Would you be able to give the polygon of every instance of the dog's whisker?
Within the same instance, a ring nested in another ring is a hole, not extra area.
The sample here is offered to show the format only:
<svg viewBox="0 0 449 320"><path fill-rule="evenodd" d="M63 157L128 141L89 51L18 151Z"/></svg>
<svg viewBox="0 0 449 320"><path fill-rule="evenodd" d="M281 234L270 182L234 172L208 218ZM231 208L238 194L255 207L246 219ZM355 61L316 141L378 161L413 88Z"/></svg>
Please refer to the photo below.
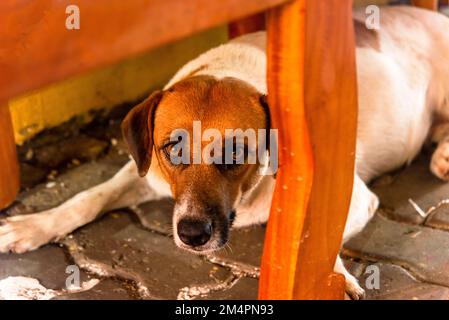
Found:
<svg viewBox="0 0 449 320"><path fill-rule="evenodd" d="M231 254L231 255L233 254L233 250L230 244L228 243L227 242L223 248L227 254Z"/></svg>

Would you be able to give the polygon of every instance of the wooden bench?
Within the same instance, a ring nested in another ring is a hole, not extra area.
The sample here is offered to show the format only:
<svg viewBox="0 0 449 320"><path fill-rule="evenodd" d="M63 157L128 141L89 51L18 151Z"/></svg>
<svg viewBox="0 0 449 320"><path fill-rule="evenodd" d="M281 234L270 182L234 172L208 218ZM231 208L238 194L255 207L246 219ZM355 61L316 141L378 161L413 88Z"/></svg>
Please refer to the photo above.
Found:
<svg viewBox="0 0 449 320"><path fill-rule="evenodd" d="M231 22L229 31L233 36L262 28L265 15L268 35L267 55L268 59L268 93L274 127L279 129L280 168L267 231L261 269L259 298L264 299L342 299L344 295L344 276L332 272L340 246L351 195L354 165L357 107L357 99L354 34L351 15L352 5L351 0L151 0L77 0L81 15L81 30L69 30L65 28L66 8L72 1L55 1L41 0L25 1L1 0L0 5L0 181L0 208L7 206L14 200L19 188L19 172L8 102L12 97L89 70L112 63L211 27ZM417 1L421 5L434 5L434 1Z"/></svg>

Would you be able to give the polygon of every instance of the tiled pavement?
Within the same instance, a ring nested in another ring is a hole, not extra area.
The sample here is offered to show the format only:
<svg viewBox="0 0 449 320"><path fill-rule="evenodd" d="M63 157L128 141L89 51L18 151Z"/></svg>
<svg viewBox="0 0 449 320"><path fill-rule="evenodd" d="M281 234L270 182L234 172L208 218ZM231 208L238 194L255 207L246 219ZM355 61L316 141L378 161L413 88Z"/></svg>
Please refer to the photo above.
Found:
<svg viewBox="0 0 449 320"><path fill-rule="evenodd" d="M57 244L47 245L35 251L21 255L0 254L0 281L10 277L22 276L37 279L44 288L56 290L55 299L252 299L257 297L258 270L264 237L264 227L260 226L233 231L230 244L227 248L213 256L202 257L189 254L176 248L171 237L170 217L172 204L168 199L143 205L138 208L117 210L78 230ZM427 170L429 154L424 152L411 167L377 180L372 188L381 198L382 207L363 232L347 243L342 253L347 265L364 287L373 265L379 269L379 289L367 289L367 299L449 299L449 203L444 202L449 196L449 185L438 181ZM40 135L19 151L22 164L22 191L16 203L1 215L13 215L39 211L55 206L71 196L112 176L128 159L119 132L120 114L108 119L101 117L90 125L82 127L74 121ZM89 279L98 279L98 284L84 291L76 292L65 290L67 275L66 268L70 265L77 265L81 271L81 281L86 284Z"/></svg>

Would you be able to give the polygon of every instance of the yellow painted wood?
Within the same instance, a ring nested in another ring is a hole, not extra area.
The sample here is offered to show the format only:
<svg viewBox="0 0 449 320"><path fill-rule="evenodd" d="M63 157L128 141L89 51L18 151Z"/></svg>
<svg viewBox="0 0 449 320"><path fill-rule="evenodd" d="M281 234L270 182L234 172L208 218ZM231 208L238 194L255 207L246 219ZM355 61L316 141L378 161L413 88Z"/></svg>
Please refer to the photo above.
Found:
<svg viewBox="0 0 449 320"><path fill-rule="evenodd" d="M88 110L108 108L127 102L133 102L149 93L156 88L161 86L185 63L208 49L226 41L227 37L227 31L226 27L219 27L205 32L127 60L121 63L86 74L13 99L9 103L15 134L16 143L20 144L42 130L62 123L77 115L84 115L86 120L89 121Z"/></svg>

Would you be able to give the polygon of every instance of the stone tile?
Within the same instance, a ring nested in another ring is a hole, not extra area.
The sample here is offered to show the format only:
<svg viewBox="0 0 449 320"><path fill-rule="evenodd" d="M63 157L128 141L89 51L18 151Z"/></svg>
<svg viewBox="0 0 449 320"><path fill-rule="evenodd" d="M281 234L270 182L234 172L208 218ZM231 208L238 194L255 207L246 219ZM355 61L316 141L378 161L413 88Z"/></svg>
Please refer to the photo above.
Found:
<svg viewBox="0 0 449 320"><path fill-rule="evenodd" d="M75 293L67 293L56 297L51 300L130 300L139 299L138 294L132 284L128 284L118 280L109 279L105 279L91 289L86 291Z"/></svg>
<svg viewBox="0 0 449 320"><path fill-rule="evenodd" d="M223 281L231 275L227 270L207 262L198 256L188 253L177 248L172 239L143 229L136 220L129 214L116 212L106 216L98 221L85 227L74 234L73 239L77 246L69 245L69 249L77 263L88 268L94 265L93 270L135 281L148 289L148 298L176 298L182 288L194 285L201 285Z"/></svg>
<svg viewBox="0 0 449 320"><path fill-rule="evenodd" d="M359 258L363 260L377 260L388 261L404 267L428 282L449 286L449 242L449 233L427 227L405 224L389 220L377 214L373 218L368 224L362 232L347 242L344 247L344 254L352 257Z"/></svg>
<svg viewBox="0 0 449 320"><path fill-rule="evenodd" d="M235 229L231 231L229 243L226 247L215 254L215 256L229 260L254 266L259 267L262 253L265 233L265 226L253 226L250 227Z"/></svg>
<svg viewBox="0 0 449 320"><path fill-rule="evenodd" d="M102 117L94 120L81 129L82 133L94 138L106 141L111 141L109 140L114 139L121 140L122 138L121 125L122 119L113 119ZM124 117L126 115L126 113L119 115ZM128 110L132 109L129 106Z"/></svg>
<svg viewBox="0 0 449 320"><path fill-rule="evenodd" d="M380 284L379 289L366 289L366 282L368 276L369 278L370 273L363 274L359 278L360 284L365 290L367 300L445 300L449 299L449 288L445 287L421 282L415 279L411 274L401 267L394 265L382 263L377 263L372 265L379 267Z"/></svg>
<svg viewBox="0 0 449 320"><path fill-rule="evenodd" d="M81 128L85 122L82 116L78 117L75 117L68 121L56 127L50 128L43 131L39 133L31 139L26 141L23 145L18 148L18 155L20 160L22 161L26 159L29 160L29 157L25 156L31 150L42 147L58 143L64 140L75 136L79 134Z"/></svg>
<svg viewBox="0 0 449 320"><path fill-rule="evenodd" d="M65 282L68 275L65 271L67 266L73 264L67 260L63 249L55 245L46 245L38 250L19 255L17 254L0 254L0 280L12 276L21 276L34 278L40 281L41 284L47 288L52 289L61 289L65 288Z"/></svg>
<svg viewBox="0 0 449 320"><path fill-rule="evenodd" d="M31 188L40 183L44 181L45 181L48 172L49 171L42 168L25 163L20 163L20 177L21 187L22 189L26 189Z"/></svg>
<svg viewBox="0 0 449 320"><path fill-rule="evenodd" d="M199 298L206 300L256 300L258 297L258 279L243 277L236 282L231 288L224 290L215 292L210 294L205 297Z"/></svg>
<svg viewBox="0 0 449 320"><path fill-rule="evenodd" d="M34 149L34 158L40 166L51 168L56 168L74 159L86 161L94 160L104 152L108 146L108 142L81 135L49 145Z"/></svg>
<svg viewBox="0 0 449 320"><path fill-rule="evenodd" d="M448 198L449 192L449 184L438 179L429 171L430 153L423 153L408 167L398 173L383 178L377 182L375 181L371 187L372 191L379 196L381 205L384 214L395 220L412 223L419 224L423 222L424 218L419 215L416 210L409 201L409 199L413 200L425 213L441 201ZM385 180L391 180L386 184Z"/></svg>
<svg viewBox="0 0 449 320"><path fill-rule="evenodd" d="M160 233L168 235L172 233L172 219L174 204L172 200L167 198L156 201L152 201L142 204L138 206L138 211L134 210L134 211L138 216L142 225L146 228Z"/></svg>
<svg viewBox="0 0 449 320"><path fill-rule="evenodd" d="M28 208L32 208L36 211L46 210L56 206L78 193L105 181L113 176L129 159L127 155L120 155L117 153L111 153L97 161L93 161L76 167L69 171L55 178L55 180L43 183L30 190L20 193L17 199L19 203Z"/></svg>
<svg viewBox="0 0 449 320"><path fill-rule="evenodd" d="M442 204L435 209L429 216L426 220L425 225L435 228L449 231L449 204L445 203L446 204Z"/></svg>
<svg viewBox="0 0 449 320"><path fill-rule="evenodd" d="M231 231L229 244L225 248L214 254L214 256L254 266L259 266L262 253L265 233L265 227L261 225L244 228L234 229ZM164 200L149 202L140 206L142 224L151 230L166 234L171 234L172 230L172 218L173 204L172 200L166 199Z"/></svg>

